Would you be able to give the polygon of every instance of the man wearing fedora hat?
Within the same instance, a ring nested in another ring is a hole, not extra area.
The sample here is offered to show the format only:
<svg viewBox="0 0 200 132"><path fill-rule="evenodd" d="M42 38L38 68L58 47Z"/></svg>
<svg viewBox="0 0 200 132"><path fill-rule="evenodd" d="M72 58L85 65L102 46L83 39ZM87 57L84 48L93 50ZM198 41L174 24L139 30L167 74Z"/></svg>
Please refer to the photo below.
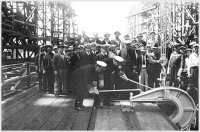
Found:
<svg viewBox="0 0 200 132"><path fill-rule="evenodd" d="M62 44L58 46L58 53L54 55L53 60L53 66L55 77L55 86L54 91L56 96L58 96L63 93L63 94L67 94L67 84L66 82L67 78L66 78L68 67L67 59L63 51L64 51L65 45L64 47L64 43L62 43Z"/></svg>
<svg viewBox="0 0 200 132"><path fill-rule="evenodd" d="M80 52L80 65L81 67L87 65L88 65L93 63L93 60L91 52L91 45L92 44L88 43L84 45L84 51Z"/></svg>
<svg viewBox="0 0 200 132"><path fill-rule="evenodd" d="M51 45L47 45L45 46L46 48L47 53L44 57L44 67L45 75L47 82L46 86L47 88L47 92L53 94L54 92L54 77L53 62L53 58L54 54L52 52L53 47Z"/></svg>
<svg viewBox="0 0 200 132"><path fill-rule="evenodd" d="M188 73L189 61L189 56L191 55L192 51L192 49L191 48L187 48L185 51L184 56L185 60L183 61L185 61L183 69L180 77L181 81L181 89L185 90L186 91L188 87L190 82L188 77Z"/></svg>
<svg viewBox="0 0 200 132"><path fill-rule="evenodd" d="M109 40L110 34L106 32L104 35L105 38L104 39L101 44L111 44L111 41Z"/></svg>
<svg viewBox="0 0 200 132"><path fill-rule="evenodd" d="M94 58L95 62L99 60L102 61L104 60L102 59L108 58L108 54L106 48L106 46L105 45L101 45L100 51L101 52L97 54Z"/></svg>
<svg viewBox="0 0 200 132"><path fill-rule="evenodd" d="M137 42L143 44L143 46L146 46L146 42L142 39L143 37L143 35L142 34L138 34L137 37Z"/></svg>
<svg viewBox="0 0 200 132"><path fill-rule="evenodd" d="M114 45L116 45L118 48L120 45L121 41L119 37L121 34L119 31L115 31L114 33L115 35L115 39L111 40L111 44Z"/></svg>
<svg viewBox="0 0 200 132"><path fill-rule="evenodd" d="M119 89L120 82L116 80L119 80L119 76L125 76L125 74L123 70L122 65L124 63L124 59L121 57L116 55L112 58L105 58L103 61L107 63L107 67L104 73L104 82L105 80L104 85L105 83L104 89L109 90L113 90L114 88L114 83L115 85L115 89ZM104 95L104 105L111 105L109 104L110 100L110 94L106 93Z"/></svg>
<svg viewBox="0 0 200 132"><path fill-rule="evenodd" d="M39 52L36 56L35 58L35 62L36 70L38 74L39 88L41 90L46 90L45 85L46 80L45 80L46 78L44 76L44 56L46 55L44 46L42 44L39 48Z"/></svg>
<svg viewBox="0 0 200 132"><path fill-rule="evenodd" d="M170 56L169 63L168 61L167 76L167 85L171 86L174 85L176 87L178 87L180 83L180 76L183 69L184 63L184 57L180 50L180 48L181 44L179 43L174 42L172 46L173 47L173 51Z"/></svg>
<svg viewBox="0 0 200 132"><path fill-rule="evenodd" d="M149 64L148 57L146 53L147 51L145 47L144 46L140 46L139 49L140 53L139 51L136 62L137 67L137 71L139 75L139 83L144 84L142 85L147 85L148 87L148 69L147 69ZM140 86L139 84L139 88L143 91L147 91L147 88L143 86Z"/></svg>

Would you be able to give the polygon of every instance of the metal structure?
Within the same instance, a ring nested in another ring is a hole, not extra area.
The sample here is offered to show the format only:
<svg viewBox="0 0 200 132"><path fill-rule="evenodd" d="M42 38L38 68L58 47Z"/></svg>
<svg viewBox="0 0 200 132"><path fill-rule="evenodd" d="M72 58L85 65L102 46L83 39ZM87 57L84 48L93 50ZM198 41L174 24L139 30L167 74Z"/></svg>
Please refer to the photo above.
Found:
<svg viewBox="0 0 200 132"><path fill-rule="evenodd" d="M140 33L149 35L148 34L149 32L154 31L158 33L162 36L162 34L164 35L162 39L162 41L166 41L167 38L173 40L173 35L177 35L181 37L186 34L191 37L189 37L189 39L193 39L194 35L198 35L199 17L199 3L194 1L189 2L185 1L176 1L171 2L166 1L156 2L149 1L151 2L142 2L144 3L140 6L143 6L143 10L139 12L133 14L127 17L128 19L128 33L133 37Z"/></svg>
<svg viewBox="0 0 200 132"><path fill-rule="evenodd" d="M148 103L156 103L160 105L162 105L168 103L168 104L171 103L175 105L175 109L174 109L172 114L170 115L168 115L171 120L181 128L181 130L188 130L193 122L195 121L195 116L197 109L197 107L194 102L190 95L186 92L180 89L172 87L162 87L154 89L153 89L135 96L131 96L130 99L131 105L133 102Z"/></svg>
<svg viewBox="0 0 200 132"><path fill-rule="evenodd" d="M3 52L2 59L2 63L3 65L7 64L23 62L32 61L38 51L38 45L44 45L48 43L52 43L60 41L65 41L70 38L70 35L77 33L75 21L75 11L71 7L69 2L62 2L50 1L52 2L44 1L4 1L1 3L2 11L2 54Z"/></svg>

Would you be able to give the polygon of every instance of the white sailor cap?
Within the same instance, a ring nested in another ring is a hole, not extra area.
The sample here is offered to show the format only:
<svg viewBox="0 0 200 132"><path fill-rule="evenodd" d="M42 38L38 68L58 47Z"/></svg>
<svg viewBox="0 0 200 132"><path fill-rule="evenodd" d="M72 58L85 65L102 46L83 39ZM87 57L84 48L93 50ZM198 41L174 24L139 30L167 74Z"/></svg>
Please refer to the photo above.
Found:
<svg viewBox="0 0 200 132"><path fill-rule="evenodd" d="M125 61L124 60L122 57L118 56L114 56L114 59L119 62L121 63Z"/></svg>
<svg viewBox="0 0 200 132"><path fill-rule="evenodd" d="M192 43L191 41L189 45L193 46L194 45L197 43L193 41Z"/></svg>
<svg viewBox="0 0 200 132"><path fill-rule="evenodd" d="M108 67L107 66L107 64L105 62L101 61L97 61L96 64L101 67L104 68Z"/></svg>
<svg viewBox="0 0 200 132"><path fill-rule="evenodd" d="M125 40L124 42L125 44L129 44L133 41L129 40Z"/></svg>

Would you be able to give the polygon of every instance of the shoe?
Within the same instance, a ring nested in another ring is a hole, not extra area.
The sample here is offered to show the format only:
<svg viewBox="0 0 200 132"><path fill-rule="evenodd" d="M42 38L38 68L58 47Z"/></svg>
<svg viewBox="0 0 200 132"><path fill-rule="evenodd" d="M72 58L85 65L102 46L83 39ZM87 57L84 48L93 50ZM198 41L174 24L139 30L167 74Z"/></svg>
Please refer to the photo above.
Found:
<svg viewBox="0 0 200 132"><path fill-rule="evenodd" d="M85 107L83 106L75 106L75 110L82 111L86 110L85 109Z"/></svg>
<svg viewBox="0 0 200 132"><path fill-rule="evenodd" d="M103 105L106 106L113 106L108 102L104 102Z"/></svg>
<svg viewBox="0 0 200 132"><path fill-rule="evenodd" d="M103 109L103 106L98 105L94 107L97 109Z"/></svg>
<svg viewBox="0 0 200 132"><path fill-rule="evenodd" d="M59 96L60 95L54 94L56 95L54 96L58 98Z"/></svg>

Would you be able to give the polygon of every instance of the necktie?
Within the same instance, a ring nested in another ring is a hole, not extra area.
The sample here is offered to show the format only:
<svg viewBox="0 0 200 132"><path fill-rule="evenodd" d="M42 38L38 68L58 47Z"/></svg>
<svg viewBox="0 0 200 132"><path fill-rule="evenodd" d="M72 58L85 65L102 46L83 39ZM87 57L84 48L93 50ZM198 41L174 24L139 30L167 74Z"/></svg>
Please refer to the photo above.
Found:
<svg viewBox="0 0 200 132"><path fill-rule="evenodd" d="M145 58L143 54L143 65L145 65Z"/></svg>

